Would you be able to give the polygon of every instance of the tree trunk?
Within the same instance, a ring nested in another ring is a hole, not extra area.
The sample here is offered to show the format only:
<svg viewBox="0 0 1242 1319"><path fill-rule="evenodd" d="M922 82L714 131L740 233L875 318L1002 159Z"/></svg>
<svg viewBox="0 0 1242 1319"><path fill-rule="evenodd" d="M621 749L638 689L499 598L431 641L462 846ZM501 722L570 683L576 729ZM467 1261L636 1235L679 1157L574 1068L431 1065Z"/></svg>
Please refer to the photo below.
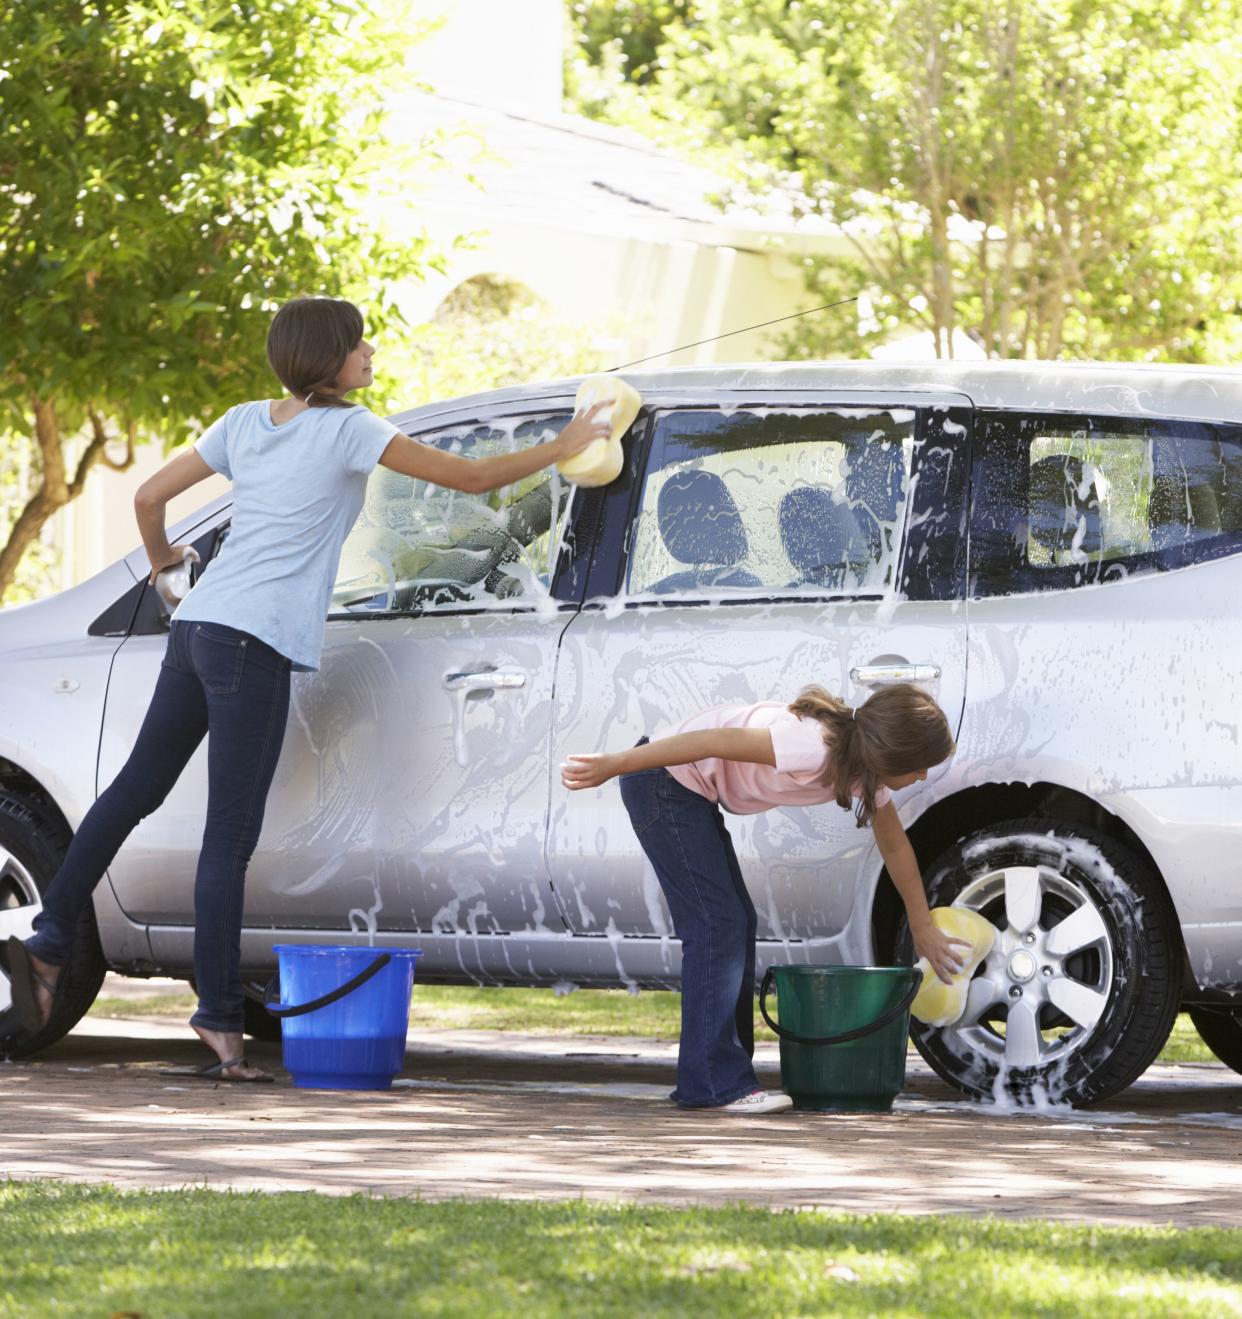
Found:
<svg viewBox="0 0 1242 1319"><path fill-rule="evenodd" d="M113 460L105 451L113 437L108 435L104 419L93 411L88 415L91 437L71 479L67 478L63 440L54 401L36 398L30 401L34 424L34 442L39 453L40 483L12 524L6 541L0 548L0 601L13 581L22 559L51 517L81 494L90 470L100 462L114 470L124 471L133 465L136 435L133 423L125 424L126 453L123 459Z"/></svg>
<svg viewBox="0 0 1242 1319"><path fill-rule="evenodd" d="M936 358L952 357L955 314L954 281L948 227L954 168L952 145L944 137L942 123L944 109L946 53L942 36L940 7L932 0L924 5L909 50L912 101L917 118L914 137L917 164L919 200L928 213L931 254L932 317Z"/></svg>

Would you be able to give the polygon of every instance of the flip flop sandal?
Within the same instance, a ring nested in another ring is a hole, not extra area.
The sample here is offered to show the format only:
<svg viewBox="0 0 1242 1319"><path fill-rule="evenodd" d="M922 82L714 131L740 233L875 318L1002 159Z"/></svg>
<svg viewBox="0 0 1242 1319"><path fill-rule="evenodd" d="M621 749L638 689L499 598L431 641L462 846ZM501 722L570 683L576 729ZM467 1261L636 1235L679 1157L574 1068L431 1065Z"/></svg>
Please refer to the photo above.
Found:
<svg viewBox="0 0 1242 1319"><path fill-rule="evenodd" d="M42 987L51 995L53 1014L59 981L54 986L35 970L22 940L16 936L10 936L0 953L0 961L10 980L13 1018L21 1030L33 1037L45 1024L41 1021L36 995L36 986Z"/></svg>
<svg viewBox="0 0 1242 1319"><path fill-rule="evenodd" d="M19 1025L14 1011L11 1007L0 1013L0 1056L4 1055L8 1049L24 1043L30 1038L29 1033Z"/></svg>
<svg viewBox="0 0 1242 1319"><path fill-rule="evenodd" d="M249 1065L243 1056L227 1061L220 1061L195 1069L159 1069L159 1075L184 1079L218 1081L229 1083L251 1084L274 1083L274 1077L265 1073L257 1077L237 1077L225 1075L227 1069L238 1066L248 1067Z"/></svg>

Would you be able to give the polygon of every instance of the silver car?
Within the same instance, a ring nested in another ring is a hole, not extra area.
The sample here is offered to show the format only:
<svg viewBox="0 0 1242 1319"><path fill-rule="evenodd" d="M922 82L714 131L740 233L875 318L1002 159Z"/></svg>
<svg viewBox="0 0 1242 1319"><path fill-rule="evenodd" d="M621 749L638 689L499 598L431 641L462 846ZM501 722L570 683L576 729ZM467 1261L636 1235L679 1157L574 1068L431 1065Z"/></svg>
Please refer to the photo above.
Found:
<svg viewBox="0 0 1242 1319"><path fill-rule="evenodd" d="M934 902L980 910L1000 931L954 1027L913 1030L919 1050L940 1075L970 1093L1098 1101L1132 1082L1158 1053L1182 1007L1220 1058L1242 1071L1242 719L1242 373L1088 364L806 364L634 373L645 404L628 436L624 475L602 490L571 489L544 473L497 495L471 497L377 470L342 557L320 673L295 675L288 733L248 883L242 958L255 991L274 969L273 943L354 941L422 947L419 979L463 983L677 986L680 954L660 891L630 829L614 784L569 798L556 770L568 753L623 747L712 703L792 697L811 681L858 701L885 682L925 683L957 730L958 755L897 798ZM0 613L0 936L27 931L74 827L130 751L164 651L167 619L139 551L57 598ZM832 805L735 819L730 825L759 915L759 962L866 963L910 958L908 933L870 832ZM137 976L190 974L194 867L204 817L206 764L201 750L174 791L119 852L81 930L62 1009L33 1047L58 1039L88 1007L106 968ZM565 381L426 406L392 418L419 441L477 456L529 443L565 423L577 382ZM230 526L227 496L175 528L209 567ZM249 1028L272 1030L256 1001Z"/></svg>

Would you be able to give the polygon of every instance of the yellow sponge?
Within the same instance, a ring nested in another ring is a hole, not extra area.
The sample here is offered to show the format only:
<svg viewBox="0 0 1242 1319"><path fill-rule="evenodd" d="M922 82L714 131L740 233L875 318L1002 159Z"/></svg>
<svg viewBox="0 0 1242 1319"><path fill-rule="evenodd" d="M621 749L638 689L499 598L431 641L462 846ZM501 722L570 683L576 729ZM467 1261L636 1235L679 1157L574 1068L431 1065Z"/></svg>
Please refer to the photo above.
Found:
<svg viewBox="0 0 1242 1319"><path fill-rule="evenodd" d="M620 377L600 372L586 377L580 384L575 401L575 412L580 412L601 401L607 401L611 406L601 410L596 419L611 422L611 434L606 439L596 440L579 453L557 465L558 471L567 479L577 485L592 487L608 484L620 474L625 460L620 439L633 422L641 404L640 394Z"/></svg>
<svg viewBox="0 0 1242 1319"><path fill-rule="evenodd" d="M969 941L970 949L954 949L963 962L962 967L947 984L936 975L925 957L919 960L917 967L923 974L923 983L911 1007L912 1015L926 1024L937 1027L947 1026L958 1020L964 1011L969 984L976 969L992 948L996 934L996 928L978 913L963 908L941 907L931 911L932 921L948 937Z"/></svg>

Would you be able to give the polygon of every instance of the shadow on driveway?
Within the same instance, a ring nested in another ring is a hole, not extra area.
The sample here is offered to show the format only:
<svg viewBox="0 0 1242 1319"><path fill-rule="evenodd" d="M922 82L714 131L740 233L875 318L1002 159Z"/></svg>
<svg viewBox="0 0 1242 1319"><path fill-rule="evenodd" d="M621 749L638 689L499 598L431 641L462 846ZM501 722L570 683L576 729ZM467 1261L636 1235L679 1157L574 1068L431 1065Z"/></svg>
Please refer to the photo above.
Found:
<svg viewBox="0 0 1242 1319"><path fill-rule="evenodd" d="M430 1199L454 1196L821 1207L843 1211L984 1214L1120 1224L1237 1225L1242 1221L1242 1078L1216 1064L1161 1065L1108 1105L1085 1112L1003 1113L961 1099L911 1056L906 1090L891 1115L784 1114L750 1119L678 1111L668 1102L676 1045L645 1040L545 1037L482 1031L412 1031L404 1074L389 1093L294 1090L279 1067L279 1046L251 1043L249 1059L278 1072L276 1086L201 1083L162 1077L158 1067L198 1065L208 1057L183 1024L167 1019L87 1019L65 1040L36 1059L0 1066L7 1174L151 1188L197 1185L225 1188L415 1195ZM762 1081L779 1084L775 1045L763 1045L758 1056Z"/></svg>

